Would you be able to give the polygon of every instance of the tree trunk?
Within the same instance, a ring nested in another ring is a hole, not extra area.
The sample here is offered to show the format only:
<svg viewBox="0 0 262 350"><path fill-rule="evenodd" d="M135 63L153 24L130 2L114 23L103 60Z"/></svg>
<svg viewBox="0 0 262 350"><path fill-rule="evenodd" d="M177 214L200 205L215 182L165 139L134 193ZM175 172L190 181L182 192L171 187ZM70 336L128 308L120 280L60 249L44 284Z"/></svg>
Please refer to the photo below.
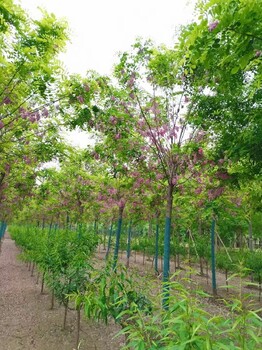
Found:
<svg viewBox="0 0 262 350"><path fill-rule="evenodd" d="M132 221L130 221L128 232L127 250L127 259L126 266L128 269L130 261L131 249L131 235Z"/></svg>
<svg viewBox="0 0 262 350"><path fill-rule="evenodd" d="M66 327L67 314L68 310L68 301L67 299L65 306L64 314L63 327L64 331Z"/></svg>
<svg viewBox="0 0 262 350"><path fill-rule="evenodd" d="M112 219L111 225L109 231L109 236L107 249L105 258L107 261L108 257L110 250L112 237L113 227L113 221Z"/></svg>
<svg viewBox="0 0 262 350"><path fill-rule="evenodd" d="M252 223L251 218L248 222L249 226L248 225L249 237L249 241L248 239L249 247L250 251L253 251L253 234Z"/></svg>
<svg viewBox="0 0 262 350"><path fill-rule="evenodd" d="M169 305L168 301L169 297L169 291L170 287L168 283L169 282L170 264L170 245L171 225L171 221L173 202L173 195L174 185L171 183L169 183L167 195L167 199L166 216L165 223L164 244L164 255L163 276L163 305L164 309L168 309Z"/></svg>
<svg viewBox="0 0 262 350"><path fill-rule="evenodd" d="M124 207L122 206L119 207L119 212L118 223L116 235L116 240L114 253L113 264L113 270L117 270L116 269L118 258L119 248L120 242L121 230L122 226L122 222Z"/></svg>
<svg viewBox="0 0 262 350"><path fill-rule="evenodd" d="M41 294L43 294L44 288L45 273L44 271L42 277L41 290Z"/></svg>
<svg viewBox="0 0 262 350"><path fill-rule="evenodd" d="M77 309L77 324L76 339L76 349L78 349L80 337L80 322L81 310L79 306Z"/></svg>

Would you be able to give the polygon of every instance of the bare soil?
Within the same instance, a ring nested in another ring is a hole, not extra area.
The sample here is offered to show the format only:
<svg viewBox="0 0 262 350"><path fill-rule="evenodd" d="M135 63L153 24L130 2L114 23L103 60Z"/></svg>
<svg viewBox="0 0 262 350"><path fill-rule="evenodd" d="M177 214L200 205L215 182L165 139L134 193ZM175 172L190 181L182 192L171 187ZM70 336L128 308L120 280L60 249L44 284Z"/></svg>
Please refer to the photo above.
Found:
<svg viewBox="0 0 262 350"><path fill-rule="evenodd" d="M26 264L17 259L20 252L8 235L6 235L2 245L2 251L0 255L0 350L71 350L76 349L76 312L69 311L66 331L62 328L64 309L56 303L54 309L50 311L51 296L47 289L42 295L40 291L40 284L36 284L36 271L33 277ZM122 348L123 338L114 338L119 329L114 323L107 325L92 322L83 318L81 322L81 329L79 350L117 350ZM206 310L212 314L220 314L227 318L227 311L219 298L229 298L240 293L240 283L239 278L234 278L228 283L235 287L228 292L220 286L225 286L225 274L217 271L218 298L208 298L204 300ZM144 257L140 254L133 252L130 261L130 267L137 270L139 275L148 277L153 280L161 282L161 274L157 277L154 271L152 257ZM192 272L193 288L198 287L212 294L210 274L204 277ZM249 288L242 285L242 292L250 294L252 299L256 302L256 308L262 306L258 301L259 288ZM105 256L105 251L101 246L96 256L101 264ZM126 260L125 252L121 252L119 259L123 264ZM170 265L171 274L175 272L175 265L172 261ZM198 271L199 267L196 263L193 268ZM181 262L181 267L187 268ZM161 273L161 262L159 269Z"/></svg>
<svg viewBox="0 0 262 350"><path fill-rule="evenodd" d="M76 313L73 311L69 311L66 331L62 329L64 309L56 304L54 310L50 310L50 294L46 290L43 295L40 292L40 285L36 285L36 272L33 278L25 263L18 260L19 250L7 234L2 245L2 251L0 255L0 350L71 350L76 348ZM112 339L119 330L115 324L106 326L102 324L94 323L87 320L82 320L81 324L80 343L79 350L117 350L121 348L121 338Z"/></svg>

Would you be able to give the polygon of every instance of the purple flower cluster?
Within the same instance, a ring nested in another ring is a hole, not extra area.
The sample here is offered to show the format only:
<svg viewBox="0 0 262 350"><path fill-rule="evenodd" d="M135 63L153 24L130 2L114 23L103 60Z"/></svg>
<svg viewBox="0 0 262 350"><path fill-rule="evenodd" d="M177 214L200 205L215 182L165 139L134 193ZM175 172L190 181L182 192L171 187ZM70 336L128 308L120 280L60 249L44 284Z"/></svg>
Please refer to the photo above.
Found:
<svg viewBox="0 0 262 350"><path fill-rule="evenodd" d="M208 30L211 32L216 29L217 25L218 27L219 21L217 20L213 22L211 22L208 26Z"/></svg>

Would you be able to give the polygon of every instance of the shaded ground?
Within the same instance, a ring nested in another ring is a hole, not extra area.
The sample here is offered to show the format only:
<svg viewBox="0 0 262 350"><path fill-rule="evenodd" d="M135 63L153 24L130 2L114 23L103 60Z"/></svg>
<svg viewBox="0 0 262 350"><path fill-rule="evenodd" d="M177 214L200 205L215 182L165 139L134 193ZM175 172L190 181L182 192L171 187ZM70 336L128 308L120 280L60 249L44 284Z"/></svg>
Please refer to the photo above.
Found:
<svg viewBox="0 0 262 350"><path fill-rule="evenodd" d="M17 259L19 251L14 242L6 235L2 245L2 251L0 255L0 350L71 350L75 348L76 328L76 316L74 311L70 311L68 315L67 330L62 330L63 317L64 309L57 304L54 310L50 310L50 296L47 292L41 295L40 292L40 286L36 284L36 276L32 277L25 264ZM119 338L112 340L118 329L114 324L107 326L92 323L85 319L82 323L80 336L81 342L79 349L88 350L116 350L121 348Z"/></svg>

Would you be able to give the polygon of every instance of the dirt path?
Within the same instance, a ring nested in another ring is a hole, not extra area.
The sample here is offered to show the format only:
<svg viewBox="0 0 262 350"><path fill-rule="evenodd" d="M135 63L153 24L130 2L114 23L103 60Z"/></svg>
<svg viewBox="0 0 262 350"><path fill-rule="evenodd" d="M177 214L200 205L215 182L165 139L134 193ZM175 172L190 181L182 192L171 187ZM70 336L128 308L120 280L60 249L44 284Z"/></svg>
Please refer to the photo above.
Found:
<svg viewBox="0 0 262 350"><path fill-rule="evenodd" d="M2 245L2 251L0 255L0 350L71 350L75 348L75 337L76 319L75 312L70 311L68 317L67 329L62 331L63 313L63 308L56 305L54 310L50 310L50 295L47 293L40 295L40 286L36 284L36 277L32 277L25 264L16 258L19 253L18 249L8 235L6 235ZM120 338L112 340L117 330L115 325L106 326L99 324L94 324L86 320L82 321L80 340L81 338L80 350L115 350L120 349Z"/></svg>

